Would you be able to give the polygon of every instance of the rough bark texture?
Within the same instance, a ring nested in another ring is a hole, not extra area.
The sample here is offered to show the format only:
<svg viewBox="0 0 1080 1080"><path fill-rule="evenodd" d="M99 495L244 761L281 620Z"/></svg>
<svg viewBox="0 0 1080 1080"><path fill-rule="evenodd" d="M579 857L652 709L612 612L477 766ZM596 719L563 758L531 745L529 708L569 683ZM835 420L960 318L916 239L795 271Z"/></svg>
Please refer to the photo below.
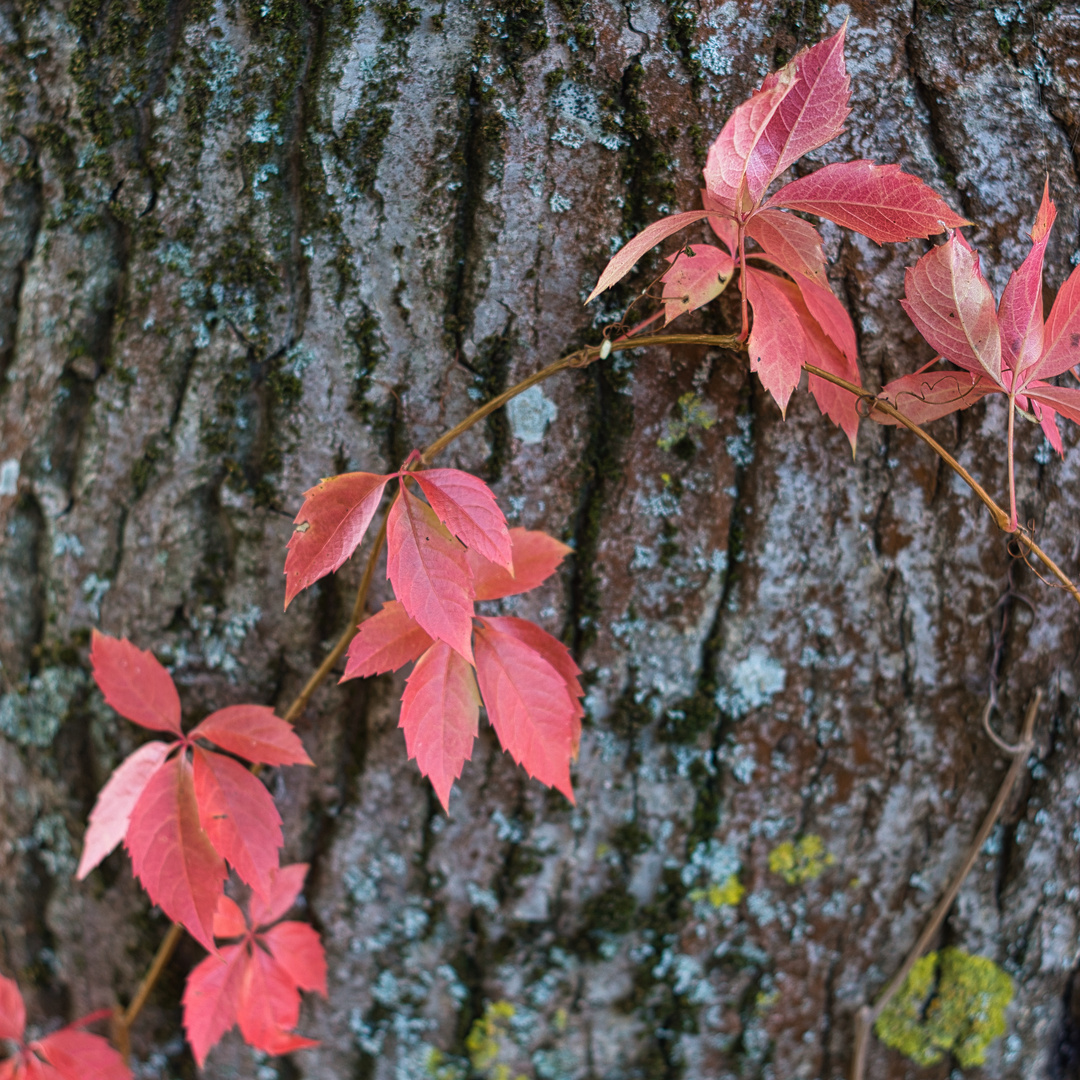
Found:
<svg viewBox="0 0 1080 1080"><path fill-rule="evenodd" d="M339 0L0 0L0 605L0 968L21 978L39 1024L128 998L164 931L118 852L82 886L71 875L94 794L139 734L107 709L86 675L89 628L128 635L172 664L189 718L244 699L285 705L342 627L360 571L359 557L282 612L284 547L302 490L342 468L388 469L502 388L597 334L633 294L584 310L581 301L616 242L667 208L693 208L703 148L765 72L848 16L854 106L847 133L808 164L859 157L902 162L977 223L971 234L997 291L1023 255L1045 173L1060 207L1046 278L1052 296L1077 252L1080 16L1068 2L695 2ZM905 433L863 425L857 458L802 393L784 421L736 355L690 349L622 357L559 378L460 441L444 459L488 476L513 521L572 539L577 554L557 582L509 609L529 614L573 644L590 685L575 808L524 778L485 731L445 818L405 753L395 714L401 679L324 687L298 725L318 767L272 778L288 821L288 856L314 864L306 900L330 954L330 1002L309 1001L301 1025L322 1047L267 1066L232 1036L212 1054L206 1075L251 1077L840 1078L848 1066L854 1008L877 993L911 944L992 799L1006 764L976 724L997 652L1007 734L1036 686L1046 687L1037 762L950 916L941 940L998 961L1016 981L1007 1029L975 1077L1080 1076L1080 993L1076 988L1080 795L1076 606L1016 564L972 497ZM882 248L826 225L833 283L854 316L868 385L908 372L930 355L896 302L921 244ZM1018 450L1021 511L1072 574L1079 568L1080 456L1071 427L1061 462L1025 424ZM200 950L186 943L133 1034L141 1077L194 1075L179 1032L179 990ZM939 436L994 493L1004 493L1003 403L997 398L938 425ZM771 851L813 834L833 860L799 885L768 869ZM871 1077L947 1077L949 1061L924 1070L876 1043ZM678 429L681 396L695 391L716 421ZM515 1014L481 1046L485 1008L508 1002ZM737 327L734 300L696 324L722 333ZM747 891L737 907L709 901L734 872Z"/></svg>

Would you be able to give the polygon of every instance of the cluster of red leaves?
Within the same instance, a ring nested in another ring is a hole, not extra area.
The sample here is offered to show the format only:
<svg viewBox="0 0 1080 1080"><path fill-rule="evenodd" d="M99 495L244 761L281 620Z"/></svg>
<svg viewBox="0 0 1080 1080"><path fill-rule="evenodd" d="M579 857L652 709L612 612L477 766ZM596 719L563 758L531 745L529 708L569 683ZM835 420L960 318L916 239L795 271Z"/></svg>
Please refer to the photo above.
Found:
<svg viewBox="0 0 1080 1080"><path fill-rule="evenodd" d="M796 55L787 65L766 77L760 89L734 111L710 149L704 171L703 209L676 214L655 222L624 246L607 265L588 301L619 281L648 250L670 235L706 217L722 246L687 245L668 259L673 265L662 278L666 321L715 299L739 269L743 314L742 337L747 337L751 366L783 412L807 362L859 385L855 335L851 320L829 285L820 235L812 225L789 211L809 213L855 230L878 243L924 238L965 223L923 182L893 166L862 160L827 165L786 185L766 200L768 189L797 159L837 137L849 112L849 82L843 56L845 27L832 37ZM822 411L843 429L854 447L858 424L854 395L811 375L808 385ZM787 276L764 271L762 263ZM746 250L749 241L761 250Z"/></svg>
<svg viewBox="0 0 1080 1080"><path fill-rule="evenodd" d="M273 1056L316 1045L313 1041L291 1033L299 1018L301 989L326 995L326 960L317 932L306 923L279 920L293 906L302 888L308 867L302 863L276 869L268 897L251 896L249 920L229 896L221 896L213 923L213 937L234 941L220 947L219 953L207 957L189 974L183 998L184 1026L197 1063L202 1066L210 1049L237 1023L248 1044Z"/></svg>
<svg viewBox="0 0 1080 1080"><path fill-rule="evenodd" d="M509 528L490 490L480 479L457 469L411 469L419 456L414 453L399 472L383 475L356 472L327 479L305 493L286 561L286 606L299 591L338 568L352 555L370 525L388 482L396 478L400 484L387 518L387 571L396 599L362 624L351 645L344 678L371 676L417 661L405 688L400 721L409 755L431 782L444 808L448 808L451 787L472 755L481 701L504 749L535 778L573 798L569 767L578 752L582 720L580 672L565 646L531 622L516 618L476 618L475 603L522 593L538 586L556 570L569 548L541 532ZM409 489L413 482L427 502Z"/></svg>
<svg viewBox="0 0 1080 1080"><path fill-rule="evenodd" d="M0 974L0 1040L10 1040L16 1044L15 1054L0 1063L0 1080L131 1080L131 1073L120 1054L102 1037L80 1030L86 1024L108 1017L107 1011L90 1015L29 1044L25 1042L26 1011L23 999L16 983Z"/></svg>
<svg viewBox="0 0 1080 1080"><path fill-rule="evenodd" d="M959 231L907 269L904 307L924 338L940 355L927 367L889 383L881 394L916 423L924 423L968 407L989 394L1005 394L1011 408L1038 424L1059 455L1063 450L1056 414L1080 423L1080 389L1055 386L1048 381L1073 369L1080 361L1080 268L1075 269L1056 297L1047 321L1043 317L1042 274L1045 250L1057 212L1046 183L1032 233L1032 248L1019 269L1013 272L997 305L979 266L979 258ZM1011 529L1017 526L1013 469L1012 424L1008 442ZM943 359L962 370L927 370ZM873 417L883 423L896 423L877 411Z"/></svg>

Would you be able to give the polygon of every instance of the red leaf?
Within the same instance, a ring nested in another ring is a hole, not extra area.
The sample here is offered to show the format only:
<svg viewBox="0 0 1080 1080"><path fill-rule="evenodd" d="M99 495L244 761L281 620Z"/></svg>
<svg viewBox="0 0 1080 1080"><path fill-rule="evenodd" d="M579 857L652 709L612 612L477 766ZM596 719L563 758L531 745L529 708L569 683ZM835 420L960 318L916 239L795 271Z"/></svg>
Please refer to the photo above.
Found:
<svg viewBox="0 0 1080 1080"><path fill-rule="evenodd" d="M734 273L735 265L732 257L719 248L708 245L687 246L666 259L673 265L662 277L665 306L665 322L670 323L680 315L697 309L724 292Z"/></svg>
<svg viewBox="0 0 1080 1080"><path fill-rule="evenodd" d="M482 696L490 720L504 749L536 779L561 791L570 801L574 802L569 766L574 751L575 709L561 675L544 657L518 638L502 632L483 620L484 626L476 631L476 670Z"/></svg>
<svg viewBox="0 0 1080 1080"><path fill-rule="evenodd" d="M941 370L930 372L917 372L892 381L884 387L879 396L893 405L915 423L924 424L969 407L991 393L1002 392L1001 388L984 374ZM876 422L888 426L900 426L899 421L878 410L872 410L871 415Z"/></svg>
<svg viewBox="0 0 1080 1080"><path fill-rule="evenodd" d="M827 287L824 256L820 234L811 224L796 216L776 209L763 209L749 219L746 228L747 235L758 243L769 258L788 274L804 276L819 285Z"/></svg>
<svg viewBox="0 0 1080 1080"><path fill-rule="evenodd" d="M922 335L937 352L955 364L975 374L985 373L1001 384L1001 342L994 297L979 268L979 259L957 232L946 243L931 250L906 272L906 297L902 305Z"/></svg>
<svg viewBox="0 0 1080 1080"><path fill-rule="evenodd" d="M241 1032L245 1040L254 1047L274 1054L285 1052L279 1048L283 1042L292 1038L288 1033L298 1023L300 1006L299 991L287 972L270 955L260 948L251 949L245 968L237 1016ZM305 1040L303 1045L312 1045Z"/></svg>
<svg viewBox="0 0 1080 1080"><path fill-rule="evenodd" d="M793 85L794 71L787 69L777 71L770 85L754 93L752 97L736 108L710 148L703 173L708 191L725 209L730 216L734 212L744 213L754 207L760 199L770 178L770 165L754 154L765 130Z"/></svg>
<svg viewBox="0 0 1080 1080"><path fill-rule="evenodd" d="M103 635L95 629L92 633L91 659L94 677L108 704L124 717L151 730L164 730L181 736L181 711L178 693L170 674L149 651L140 650L128 641Z"/></svg>
<svg viewBox="0 0 1080 1080"><path fill-rule="evenodd" d="M145 788L168 754L178 744L152 740L136 750L115 770L99 793L94 807L90 814L81 857L76 876L81 881L122 841L128 829L132 813Z"/></svg>
<svg viewBox="0 0 1080 1080"><path fill-rule="evenodd" d="M302 889L308 869L308 864L299 863L280 867L272 873L272 885L269 897L264 901L256 895L252 896L250 906L252 927L258 927L268 925L280 918L293 906Z"/></svg>
<svg viewBox="0 0 1080 1080"><path fill-rule="evenodd" d="M531 621L515 617L493 617L484 619L485 625L516 638L531 648L548 662L558 673L562 679L573 706L574 729L573 734L573 756L576 761L581 733L581 721L586 713L579 700L583 697L583 689L579 680L581 673L568 648L562 643Z"/></svg>
<svg viewBox="0 0 1080 1080"><path fill-rule="evenodd" d="M494 494L482 480L466 472L455 469L428 469L408 474L418 484L440 520L463 544L493 562L512 570L511 544L504 515L497 505Z"/></svg>
<svg viewBox="0 0 1080 1080"><path fill-rule="evenodd" d="M276 925L260 936L276 960L300 989L320 993L323 997L327 996L327 969L324 951L318 933L310 925L294 921L286 921Z"/></svg>
<svg viewBox="0 0 1080 1080"><path fill-rule="evenodd" d="M247 943L223 947L219 956L208 956L193 969L188 976L183 997L183 1024L197 1064L202 1069L209 1051L236 1022L238 1006L245 972L248 947Z"/></svg>
<svg viewBox="0 0 1080 1080"><path fill-rule="evenodd" d="M230 863L242 880L263 895L267 895L271 885L270 874L278 865L278 852L283 843L281 820L273 799L263 784L248 770L231 758L194 747L194 789L203 829L218 853Z"/></svg>
<svg viewBox="0 0 1080 1080"><path fill-rule="evenodd" d="M403 697L399 725L404 731L409 759L415 758L421 773L429 779L446 812L453 782L460 776L464 762L471 759L472 748L478 730L479 696L471 666L444 642L437 642L420 658L408 679Z"/></svg>
<svg viewBox="0 0 1080 1080"><path fill-rule="evenodd" d="M438 520L432 508L414 496L402 485L400 496L393 505L389 514L387 568L396 595L408 614L434 639L444 640L468 660L472 659L471 638L473 607L471 573L463 549Z"/></svg>
<svg viewBox="0 0 1080 1080"><path fill-rule="evenodd" d="M903 172L894 164L879 166L865 160L828 165L783 187L768 200L767 207L781 206L818 215L861 233L878 243L903 241L919 237L925 238L951 228L971 224L952 212L942 199L919 179Z"/></svg>
<svg viewBox="0 0 1080 1080"><path fill-rule="evenodd" d="M191 739L202 737L229 752L253 762L273 766L313 764L292 726L275 715L271 707L252 705L236 705L218 710L206 717L191 733Z"/></svg>
<svg viewBox="0 0 1080 1080"><path fill-rule="evenodd" d="M233 938L246 935L248 931L248 924L239 906L228 895L222 895L219 899L214 918L213 927L213 937L218 938Z"/></svg>
<svg viewBox="0 0 1080 1080"><path fill-rule="evenodd" d="M766 127L756 148L755 157L760 163L760 177L751 186L751 194L758 200L770 183L800 157L830 141L838 135L849 112L850 81L843 64L846 24L835 35L796 55L783 70L791 70L794 75L793 83ZM763 89L778 82L781 72L767 76Z"/></svg>
<svg viewBox="0 0 1080 1080"><path fill-rule="evenodd" d="M748 266L744 271L744 288L754 316L748 343L751 370L757 372L765 389L774 397L782 412L786 412L788 401L800 378L805 354L805 333L799 322L800 306L796 287L771 274Z"/></svg>
<svg viewBox="0 0 1080 1080"><path fill-rule="evenodd" d="M1032 383L1026 390L1027 395L1036 401L1049 407L1059 414L1076 423L1080 423L1080 388L1062 387L1039 383Z"/></svg>
<svg viewBox="0 0 1080 1080"><path fill-rule="evenodd" d="M1044 352L1036 367L1028 376L1044 380L1052 378L1074 368L1080 361L1080 266L1071 274L1056 296L1044 332Z"/></svg>
<svg viewBox="0 0 1080 1080"><path fill-rule="evenodd" d="M514 572L513 577L504 569L470 552L467 556L474 575L474 592L477 600L492 600L529 591L537 587L553 574L565 557L572 549L542 531L515 527L509 531L512 545Z"/></svg>
<svg viewBox="0 0 1080 1080"><path fill-rule="evenodd" d="M410 617L398 600L384 603L382 610L362 622L348 649L346 667L341 681L358 677L369 677L398 669L415 660L432 644L432 637Z"/></svg>
<svg viewBox="0 0 1080 1080"><path fill-rule="evenodd" d="M708 217L708 223L713 232L731 255L736 256L739 250L738 231L738 225L720 201L712 196L707 189L701 189L703 207L707 210L716 211Z"/></svg>
<svg viewBox="0 0 1080 1080"><path fill-rule="evenodd" d="M705 210L684 212L667 217L653 223L632 239L611 259L585 303L590 303L593 299L623 278L646 252L668 237L695 222L710 216L715 211Z"/></svg>
<svg viewBox="0 0 1080 1080"><path fill-rule="evenodd" d="M120 1054L103 1037L66 1027L32 1044L32 1049L42 1056L64 1080L131 1080L131 1073Z"/></svg>
<svg viewBox="0 0 1080 1080"><path fill-rule="evenodd" d="M1042 431L1054 450L1063 458L1063 446L1060 431L1057 424L1055 410L1045 403L1035 401L1031 403L1033 411L1038 415Z"/></svg>
<svg viewBox="0 0 1080 1080"><path fill-rule="evenodd" d="M389 476L357 472L343 474L324 480L304 493L305 500L294 522L300 527L293 534L288 544L288 553L285 564L286 586L285 609L298 593L325 575L336 571L353 553L363 538L380 503Z"/></svg>
<svg viewBox="0 0 1080 1080"><path fill-rule="evenodd" d="M180 755L165 763L152 777L135 806L125 840L135 872L152 900L175 922L181 923L207 950L214 950L212 934L213 917L226 875L225 865L200 825L191 767L184 756Z"/></svg>
<svg viewBox="0 0 1080 1080"><path fill-rule="evenodd" d="M15 981L0 975L0 1039L8 1039L21 1042L24 1034L26 1018L24 1002L20 991Z"/></svg>
<svg viewBox="0 0 1080 1080"><path fill-rule="evenodd" d="M1041 205L1031 235L1033 247L1018 270L1013 272L1002 295L998 310L998 318L1003 346L1009 358L1009 367L1019 374L1033 367L1043 354L1044 330L1042 292L1042 272L1045 249L1056 214L1054 203L1050 200L1047 181L1045 185Z"/></svg>

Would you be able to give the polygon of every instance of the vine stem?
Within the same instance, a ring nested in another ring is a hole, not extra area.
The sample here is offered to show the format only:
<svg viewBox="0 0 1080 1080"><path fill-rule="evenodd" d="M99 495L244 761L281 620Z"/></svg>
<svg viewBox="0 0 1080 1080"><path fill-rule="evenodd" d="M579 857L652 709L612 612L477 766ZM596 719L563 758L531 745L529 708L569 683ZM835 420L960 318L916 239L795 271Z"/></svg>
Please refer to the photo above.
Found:
<svg viewBox="0 0 1080 1080"><path fill-rule="evenodd" d="M1041 688L1036 690L1025 715L1018 745L1011 748L1012 763L966 855L962 865L934 910L929 920L903 962L872 1006L863 1004L856 1013L854 1049L850 1080L864 1080L872 1026L903 985L913 967L937 933L949 912L966 878L975 864L1017 781L1025 769L1028 757L1034 744L1034 726L1042 696Z"/></svg>

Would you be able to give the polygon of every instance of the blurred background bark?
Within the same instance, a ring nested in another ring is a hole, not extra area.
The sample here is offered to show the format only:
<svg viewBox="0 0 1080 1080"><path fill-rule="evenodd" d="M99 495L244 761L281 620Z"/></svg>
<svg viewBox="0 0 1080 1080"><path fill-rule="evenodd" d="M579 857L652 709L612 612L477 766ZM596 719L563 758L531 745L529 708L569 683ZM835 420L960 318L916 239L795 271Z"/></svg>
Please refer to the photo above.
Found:
<svg viewBox="0 0 1080 1080"><path fill-rule="evenodd" d="M1072 3L763 0L447 0L0 0L0 967L24 983L38 1024L127 999L165 930L118 852L83 885L71 877L96 790L140 734L108 710L87 676L91 626L153 648L175 671L187 717L246 700L286 705L344 625L362 564L359 556L282 613L284 548L303 490L338 470L387 470L505 386L589 340L631 300L630 287L587 310L580 303L616 244L665 210L695 207L704 151L728 114L773 67L849 19L853 107L846 134L799 167L858 157L901 162L976 223L969 233L997 292L1023 256L1045 175L1060 209L1045 276L1051 298L1079 257L1080 16ZM863 425L857 454L801 393L783 421L739 356L696 348L625 355L544 384L454 446L444 460L487 477L513 523L548 529L576 547L559 579L506 609L530 615L571 644L588 677L588 716L573 806L525 779L485 730L444 817L395 730L401 678L324 687L298 725L317 766L272 777L287 820L288 858L312 863L306 904L329 950L331 1000L307 1003L301 1026L321 1047L267 1064L231 1036L212 1054L206 1075L223 1078L839 1078L848 1067L853 1013L895 971L972 837L1007 766L976 722L997 662L1005 734L1012 735L1034 687L1045 687L1037 760L957 902L941 941L994 960L1016 981L1007 1032L970 1075L1007 1078L1080 1076L1077 607L1012 560L979 505L906 433ZM922 243L884 248L825 225L833 284L856 322L864 382L874 387L930 358L897 302ZM1079 570L1080 459L1071 427L1064 462L1025 424L1018 449L1021 511L1071 574ZM188 940L133 1034L140 1077L193 1076L177 1006L184 976L201 951ZM942 441L1000 497L1004 489L1004 404L995 398L936 426ZM946 1078L950 1060L923 1069L876 1043L870 1076ZM723 333L738 327L733 295L687 324Z"/></svg>

